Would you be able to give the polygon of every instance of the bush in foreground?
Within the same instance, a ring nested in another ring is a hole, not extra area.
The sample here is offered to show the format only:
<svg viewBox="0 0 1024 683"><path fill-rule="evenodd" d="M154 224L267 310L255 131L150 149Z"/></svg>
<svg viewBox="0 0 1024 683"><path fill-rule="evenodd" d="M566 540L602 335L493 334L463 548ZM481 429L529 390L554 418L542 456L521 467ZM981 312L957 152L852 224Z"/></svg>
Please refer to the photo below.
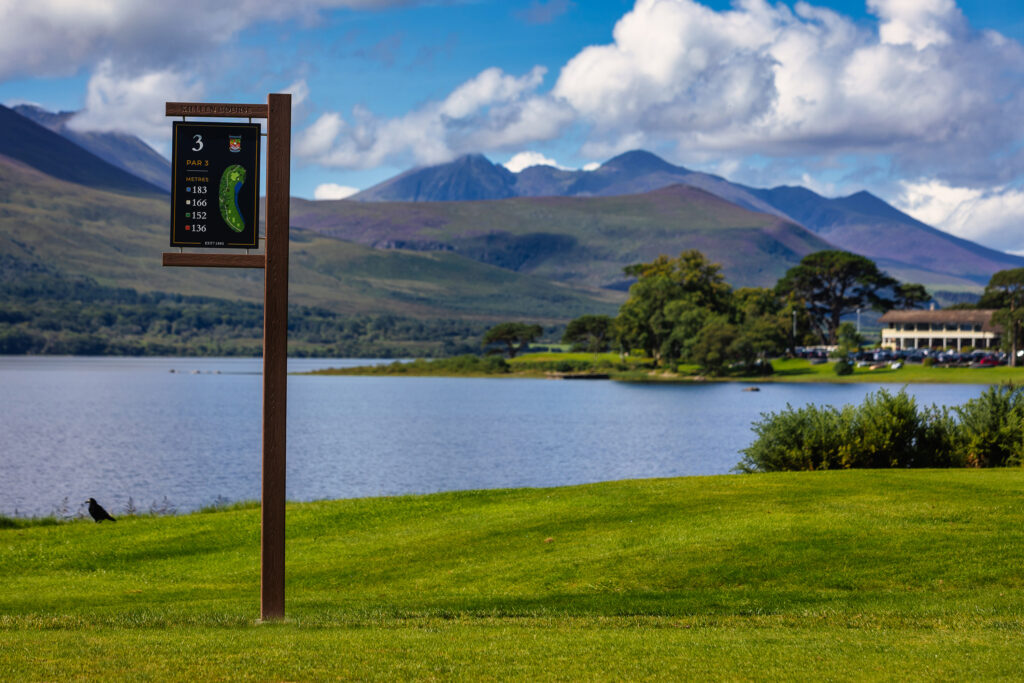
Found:
<svg viewBox="0 0 1024 683"><path fill-rule="evenodd" d="M956 433L956 448L968 465L976 467L1019 465L1024 464L1024 387L1005 386L991 387L980 396L955 409L959 421Z"/></svg>
<svg viewBox="0 0 1024 683"><path fill-rule="evenodd" d="M1001 386L988 388L982 395L951 411L934 406L922 408L903 390L894 395L882 389L868 396L860 406L835 407L810 405L796 409L791 406L777 413L766 413L752 427L758 438L743 452L744 456L736 469L743 472L812 470L844 468L1003 466L1024 464L1024 387Z"/></svg>

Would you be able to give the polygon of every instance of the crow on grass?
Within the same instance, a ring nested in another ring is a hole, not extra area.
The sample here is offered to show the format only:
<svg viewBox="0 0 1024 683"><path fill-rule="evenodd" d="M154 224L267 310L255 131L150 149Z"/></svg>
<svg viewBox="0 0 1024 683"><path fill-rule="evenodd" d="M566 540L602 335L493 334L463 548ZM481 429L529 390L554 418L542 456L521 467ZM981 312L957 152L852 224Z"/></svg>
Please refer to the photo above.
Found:
<svg viewBox="0 0 1024 683"><path fill-rule="evenodd" d="M117 521L93 498L89 498L87 502L89 506L88 508L90 516L98 523L108 519L113 522Z"/></svg>

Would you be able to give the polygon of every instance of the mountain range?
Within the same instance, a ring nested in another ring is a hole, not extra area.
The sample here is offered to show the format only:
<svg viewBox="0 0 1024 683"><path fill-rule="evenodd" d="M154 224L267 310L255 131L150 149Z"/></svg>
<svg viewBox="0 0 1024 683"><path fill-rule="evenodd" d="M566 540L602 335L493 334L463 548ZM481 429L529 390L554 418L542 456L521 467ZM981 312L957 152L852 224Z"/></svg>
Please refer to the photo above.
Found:
<svg viewBox="0 0 1024 683"><path fill-rule="evenodd" d="M119 192L131 195L144 194L167 194L162 189L118 165L106 161L63 134L51 130L9 108L0 105L0 154L33 168L51 177L92 188Z"/></svg>
<svg viewBox="0 0 1024 683"><path fill-rule="evenodd" d="M22 104L13 107L13 111L30 120L66 138L105 161L148 182L158 188L169 193L171 188L171 166L169 161L136 136L115 132L93 132L76 130L69 123L76 112L66 112L52 113L34 105Z"/></svg>
<svg viewBox="0 0 1024 683"><path fill-rule="evenodd" d="M846 197L826 198L804 187L782 186L769 189L758 189L731 182L723 178L673 165L649 152L637 150L619 155L592 171L558 169L551 166L533 166L516 173L491 163L481 155L466 155L448 163L410 170L352 196L354 202L453 202L551 196L576 197L603 197L640 194L677 184L700 189L743 208L775 216L803 227L838 248L867 256L900 280L921 282L935 288L971 288L986 284L994 271L1024 266L1024 259L973 243L928 226L864 191Z"/></svg>
<svg viewBox="0 0 1024 683"><path fill-rule="evenodd" d="M871 257L893 276L951 293L978 292L994 271L1024 266L1024 260L950 235L917 221L867 192L829 199L802 187L754 188L675 165L640 149L617 156L591 172L536 166L514 173L480 155L468 155L444 164L412 169L343 201L292 200L292 300L348 313L385 312L426 317L567 319L585 312L614 312L631 281L623 275L623 266L696 247L721 264L730 284L769 286L806 253L838 247ZM225 270L160 268L159 260L167 242L169 162L135 137L118 133L85 133L72 128L73 112L52 113L23 104L0 110L0 263L44 263L68 275L87 275L106 285L253 300L260 299L259 274Z"/></svg>
<svg viewBox="0 0 1024 683"><path fill-rule="evenodd" d="M5 107L0 107L0 283L25 272L48 272L63 277L88 277L105 286L258 302L263 300L263 273L246 269L162 268L161 253L168 250L170 199L161 189L104 160L64 136ZM573 287L486 264L456 253L384 250L323 236L296 226L291 231L290 268L290 302L322 307L340 314L388 314L425 318L528 319L550 323L590 312L614 313L622 293Z"/></svg>
<svg viewBox="0 0 1024 683"><path fill-rule="evenodd" d="M741 286L772 285L807 253L832 248L825 241L795 223L770 214L755 212L724 200L704 190L677 184L641 194L600 197L523 197L499 200L424 202L291 201L292 223L323 235L378 248L456 253L515 272L527 273L574 286L625 291L631 282L622 272L625 265L653 260L660 254L678 255L683 250L697 248L715 262L721 263L730 283Z"/></svg>

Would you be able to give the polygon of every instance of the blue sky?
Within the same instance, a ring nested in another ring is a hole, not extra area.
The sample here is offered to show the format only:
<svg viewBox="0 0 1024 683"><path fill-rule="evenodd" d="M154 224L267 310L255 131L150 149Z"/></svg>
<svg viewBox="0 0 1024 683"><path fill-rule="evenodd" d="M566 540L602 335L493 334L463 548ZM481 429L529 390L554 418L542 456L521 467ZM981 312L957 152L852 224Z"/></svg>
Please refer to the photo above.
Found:
<svg viewBox="0 0 1024 683"><path fill-rule="evenodd" d="M171 123L161 115L164 100L263 101L268 91L294 93L293 195L335 197L369 186L412 166L444 161L463 153L479 152L514 169L534 161L581 169L634 147L648 149L673 162L756 186L801 184L831 196L867 189L931 224L999 249L1024 253L1024 4L983 0L819 0L815 2L656 0L324 0L146 3L133 0L0 0L0 102L33 102L51 110L82 110L74 124L82 129L132 131L166 154Z"/></svg>

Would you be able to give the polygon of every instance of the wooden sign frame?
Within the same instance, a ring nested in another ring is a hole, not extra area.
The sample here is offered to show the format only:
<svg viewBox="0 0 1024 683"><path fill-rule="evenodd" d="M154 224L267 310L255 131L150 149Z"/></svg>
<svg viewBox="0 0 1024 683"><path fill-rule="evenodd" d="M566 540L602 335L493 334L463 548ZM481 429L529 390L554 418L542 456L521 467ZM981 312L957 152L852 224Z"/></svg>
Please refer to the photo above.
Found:
<svg viewBox="0 0 1024 683"><path fill-rule="evenodd" d="M266 232L264 254L187 253L171 252L163 254L163 266L180 267L263 268L265 273L263 359L261 533L261 616L263 620L283 619L285 611L285 517L287 340L291 115L291 94L268 94L267 104L237 104L166 102L166 116L237 118L265 118L267 122L266 175Z"/></svg>

